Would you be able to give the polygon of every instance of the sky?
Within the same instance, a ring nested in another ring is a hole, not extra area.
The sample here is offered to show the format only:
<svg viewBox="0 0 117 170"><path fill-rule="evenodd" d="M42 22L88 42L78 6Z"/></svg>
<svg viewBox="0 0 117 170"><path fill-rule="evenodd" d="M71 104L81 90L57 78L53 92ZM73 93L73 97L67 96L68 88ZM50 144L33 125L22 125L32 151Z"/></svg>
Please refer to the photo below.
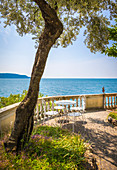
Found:
<svg viewBox="0 0 117 170"><path fill-rule="evenodd" d="M90 51L85 45L83 42L84 38L81 31L76 41L73 42L73 45L70 45L66 48L58 47L60 48L52 48L49 54L45 69L43 76L43 78L117 78L117 59L112 57L105 56L104 54L99 53L99 52L95 54L90 52ZM5 28L0 24L0 73L14 73L24 75L31 76L31 73L34 61L36 51L35 47L35 43L31 35L27 35L22 37L20 37L16 31L14 26L12 26Z"/></svg>

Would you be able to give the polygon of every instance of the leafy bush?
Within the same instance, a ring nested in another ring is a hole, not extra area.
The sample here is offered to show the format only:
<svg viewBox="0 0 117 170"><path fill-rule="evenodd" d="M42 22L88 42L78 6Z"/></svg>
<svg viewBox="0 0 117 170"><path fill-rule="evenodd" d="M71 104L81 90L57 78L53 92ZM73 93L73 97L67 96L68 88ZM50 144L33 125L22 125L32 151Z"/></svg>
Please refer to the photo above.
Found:
<svg viewBox="0 0 117 170"><path fill-rule="evenodd" d="M83 165L85 161L84 154L86 150L86 147L83 141L80 137L80 135L71 134L68 130L62 129L59 127L39 126L34 129L34 130L30 140L26 145L23 151L17 156L15 154L11 153L5 153L3 145L3 141L1 141L0 146L0 165L1 169L35 169L50 170L54 170L81 169L85 169Z"/></svg>
<svg viewBox="0 0 117 170"><path fill-rule="evenodd" d="M0 97L0 108L2 108L9 105L20 102L23 100L27 93L27 92L25 89L22 94L14 94L14 95L12 94L11 93L9 97ZM43 97L44 95L41 93L39 93L39 97Z"/></svg>
<svg viewBox="0 0 117 170"><path fill-rule="evenodd" d="M113 111L115 112L110 112L108 116L109 117L111 117L117 120L117 111Z"/></svg>

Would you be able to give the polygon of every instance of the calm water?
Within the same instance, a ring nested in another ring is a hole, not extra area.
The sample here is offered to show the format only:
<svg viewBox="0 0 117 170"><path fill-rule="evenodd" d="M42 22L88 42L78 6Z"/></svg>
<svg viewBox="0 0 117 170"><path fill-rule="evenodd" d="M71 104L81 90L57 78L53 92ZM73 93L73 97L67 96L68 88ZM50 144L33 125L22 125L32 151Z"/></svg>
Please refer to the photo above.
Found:
<svg viewBox="0 0 117 170"><path fill-rule="evenodd" d="M112 93L116 92L117 94L117 79L42 79L40 85L40 92L44 94L45 95L51 96L64 95L69 95L88 94L98 94L102 93L102 89L103 85L105 88L105 92L108 93ZM22 90L27 90L29 85L30 79L0 79L0 96L8 97L11 93L14 94L22 93L24 91Z"/></svg>

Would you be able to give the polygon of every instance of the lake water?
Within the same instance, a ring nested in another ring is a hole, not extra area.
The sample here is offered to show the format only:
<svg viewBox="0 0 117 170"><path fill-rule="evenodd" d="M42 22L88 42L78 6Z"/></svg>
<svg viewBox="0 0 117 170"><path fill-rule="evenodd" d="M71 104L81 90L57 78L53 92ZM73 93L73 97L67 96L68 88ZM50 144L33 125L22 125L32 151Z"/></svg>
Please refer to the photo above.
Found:
<svg viewBox="0 0 117 170"><path fill-rule="evenodd" d="M101 94L102 92L102 88L104 85L105 91L105 93L117 93L117 79L42 79L40 85L40 92L44 94L45 95L51 96L66 95L71 95L88 94ZM0 79L0 97L5 96L3 97L8 97L11 93L14 94L22 93L24 89L25 90L28 90L30 79Z"/></svg>

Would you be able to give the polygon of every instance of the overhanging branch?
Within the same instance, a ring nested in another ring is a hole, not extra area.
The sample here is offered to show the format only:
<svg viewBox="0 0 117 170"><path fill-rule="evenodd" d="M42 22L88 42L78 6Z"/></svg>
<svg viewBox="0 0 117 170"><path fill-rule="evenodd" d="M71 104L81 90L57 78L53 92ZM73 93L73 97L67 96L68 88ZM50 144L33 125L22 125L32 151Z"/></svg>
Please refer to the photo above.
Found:
<svg viewBox="0 0 117 170"><path fill-rule="evenodd" d="M47 24L52 24L53 25L57 23L54 21L58 21L60 25L60 22L56 13L55 9L51 8L51 6L44 0L33 0L39 7L42 13L42 15L44 19L46 24L49 23Z"/></svg>

